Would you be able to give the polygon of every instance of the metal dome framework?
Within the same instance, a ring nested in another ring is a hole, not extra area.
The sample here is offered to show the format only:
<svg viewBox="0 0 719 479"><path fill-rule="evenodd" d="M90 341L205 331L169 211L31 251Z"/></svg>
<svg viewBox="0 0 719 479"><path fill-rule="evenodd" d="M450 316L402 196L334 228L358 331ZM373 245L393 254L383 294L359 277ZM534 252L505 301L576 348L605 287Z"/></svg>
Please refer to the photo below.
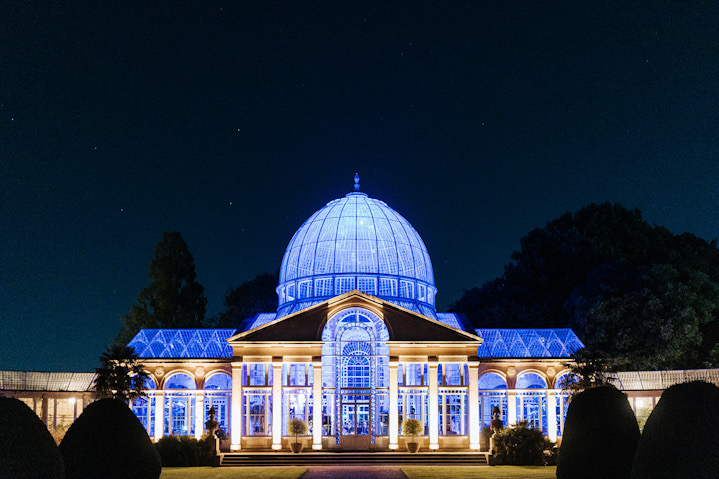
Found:
<svg viewBox="0 0 719 479"><path fill-rule="evenodd" d="M382 201L370 198L366 194L356 191L330 202L311 216L297 231L288 245L281 266L278 290L278 317L282 317L343 293L356 289L432 318L436 320L434 275L428 252L420 236L408 221Z"/></svg>

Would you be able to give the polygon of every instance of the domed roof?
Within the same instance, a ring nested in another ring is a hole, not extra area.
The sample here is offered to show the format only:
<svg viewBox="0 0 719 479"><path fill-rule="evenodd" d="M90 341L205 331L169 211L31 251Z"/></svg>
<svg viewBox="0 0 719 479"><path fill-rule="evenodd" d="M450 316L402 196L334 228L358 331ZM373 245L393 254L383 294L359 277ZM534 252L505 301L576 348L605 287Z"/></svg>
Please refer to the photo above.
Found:
<svg viewBox="0 0 719 479"><path fill-rule="evenodd" d="M356 289L387 300L398 305L436 319L434 301L436 292L431 261L423 241L409 222L385 203L355 190L342 198L332 201L312 215L297 231L290 242L284 255L280 272L278 317L290 314L337 295Z"/></svg>

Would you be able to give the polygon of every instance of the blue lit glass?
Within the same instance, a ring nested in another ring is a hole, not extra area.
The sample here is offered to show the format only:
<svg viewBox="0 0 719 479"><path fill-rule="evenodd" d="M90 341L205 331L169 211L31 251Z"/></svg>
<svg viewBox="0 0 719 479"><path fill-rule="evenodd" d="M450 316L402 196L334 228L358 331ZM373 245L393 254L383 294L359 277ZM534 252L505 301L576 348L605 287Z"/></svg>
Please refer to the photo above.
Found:
<svg viewBox="0 0 719 479"><path fill-rule="evenodd" d="M585 346L571 329L476 329L476 334L484 340L478 349L478 357L515 357L519 358L560 357L569 357L572 352Z"/></svg>
<svg viewBox="0 0 719 479"><path fill-rule="evenodd" d="M226 340L235 333L235 329L143 329L138 332L127 346L132 347L140 358L209 358L232 357L232 349Z"/></svg>
<svg viewBox="0 0 719 479"><path fill-rule="evenodd" d="M184 373L176 373L167 379L165 383L164 389L196 389L196 385L194 380Z"/></svg>
<svg viewBox="0 0 719 479"><path fill-rule="evenodd" d="M547 388L546 382L542 377L535 373L530 372L524 373L518 376L515 386L515 389L543 389Z"/></svg>
<svg viewBox="0 0 719 479"><path fill-rule="evenodd" d="M354 192L332 201L311 216L297 231L287 247L280 270L280 282L277 290L279 301L277 317L282 317L343 293L356 289L374 295L415 312L436 319L434 277L430 259L422 239L408 221L383 202L369 197L365 193Z"/></svg>

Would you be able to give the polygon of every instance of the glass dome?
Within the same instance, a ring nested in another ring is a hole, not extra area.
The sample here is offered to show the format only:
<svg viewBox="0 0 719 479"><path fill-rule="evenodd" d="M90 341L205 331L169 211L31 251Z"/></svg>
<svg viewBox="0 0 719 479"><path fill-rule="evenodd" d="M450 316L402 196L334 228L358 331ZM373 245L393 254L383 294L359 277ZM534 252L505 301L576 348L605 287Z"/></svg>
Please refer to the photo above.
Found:
<svg viewBox="0 0 719 479"><path fill-rule="evenodd" d="M330 202L311 216L297 231L286 249L280 271L279 285L276 290L279 297L277 317L282 317L343 293L356 289L432 318L436 320L435 298L436 292L431 261L422 239L408 221L382 201L370 198L366 194L356 191Z"/></svg>

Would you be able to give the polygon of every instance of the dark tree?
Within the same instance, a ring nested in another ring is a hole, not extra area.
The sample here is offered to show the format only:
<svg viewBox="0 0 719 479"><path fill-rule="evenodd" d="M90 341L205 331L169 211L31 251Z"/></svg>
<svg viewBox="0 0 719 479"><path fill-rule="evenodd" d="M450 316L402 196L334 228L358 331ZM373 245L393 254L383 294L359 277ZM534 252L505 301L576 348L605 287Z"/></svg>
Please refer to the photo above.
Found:
<svg viewBox="0 0 719 479"><path fill-rule="evenodd" d="M252 317L258 313L276 311L278 300L275 289L279 281L279 272L272 274L262 274L249 281L244 282L237 287L229 291L225 298L225 311L219 315L218 327L227 328L237 328L246 319Z"/></svg>
<svg viewBox="0 0 719 479"><path fill-rule="evenodd" d="M114 399L101 399L90 404L70 427L60 445L65 464L66 479L100 478L111 479L135 478L140 479L158 479L162 468L159 455L141 423L132 411L121 401Z"/></svg>
<svg viewBox="0 0 719 479"><path fill-rule="evenodd" d="M716 242L707 242L690 234L674 235L664 228L647 224L638 210L629 210L617 204L590 204L576 213L567 213L522 237L520 251L512 253L512 262L506 265L503 276L468 291L449 309L466 315L476 327L571 327L593 353L610 358L618 368L649 369L713 367L719 364L719 251Z"/></svg>
<svg viewBox="0 0 719 479"><path fill-rule="evenodd" d="M598 387L613 387L609 380L609 373L614 370L608 361L604 358L596 355L584 348L582 348L571 354L572 362L567 364L569 371L561 385L564 389L570 391L573 396L586 389Z"/></svg>
<svg viewBox="0 0 719 479"><path fill-rule="evenodd" d="M149 377L148 373L143 369L138 357L135 353L134 348L114 345L107 349L100 358L101 367L96 369L97 376L94 383L95 389L99 398L113 398L118 399L128 404L134 399L146 396L145 392L145 383Z"/></svg>
<svg viewBox="0 0 719 479"><path fill-rule="evenodd" d="M165 232L156 248L154 256L149 264L150 285L139 293L137 305L132 306L129 314L124 317L124 324L114 343L125 346L141 328L199 328L205 326L206 299L203 288L196 280L194 260L188 249L187 245L179 232Z"/></svg>
<svg viewBox="0 0 719 479"><path fill-rule="evenodd" d="M632 477L636 479L665 479L682 477L695 478L719 478L719 415L719 389L715 385L698 381L671 386L663 394L647 421L637 448L634 460Z"/></svg>
<svg viewBox="0 0 719 479"><path fill-rule="evenodd" d="M571 401L567 414L562 442L559 452L557 470L557 479L592 478L603 479L607 478L622 479L629 479L631 475L632 462L640 435L636 419L624 393L612 387L596 387L584 391L576 395Z"/></svg>
<svg viewBox="0 0 719 479"><path fill-rule="evenodd" d="M0 479L63 479L65 476L62 456L53 438L45 425L31 409L18 399L0 397Z"/></svg>

